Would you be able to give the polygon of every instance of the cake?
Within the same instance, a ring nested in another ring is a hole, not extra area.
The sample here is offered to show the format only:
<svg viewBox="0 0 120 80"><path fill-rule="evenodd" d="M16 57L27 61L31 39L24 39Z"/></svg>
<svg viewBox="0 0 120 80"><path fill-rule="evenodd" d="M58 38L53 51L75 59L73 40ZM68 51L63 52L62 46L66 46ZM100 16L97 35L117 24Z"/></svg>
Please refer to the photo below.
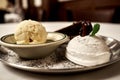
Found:
<svg viewBox="0 0 120 80"><path fill-rule="evenodd" d="M67 46L66 49L66 58L67 58L71 61L77 64L87 66L93 66L105 63L109 61L110 60L110 56L111 56L109 48L105 42L100 36L96 35L95 34L99 31L100 27L100 25L99 24L95 24L93 28L91 28L92 26L90 22L82 22L82 21L78 24L82 26L79 26L79 30L76 31L79 31L75 33L77 33L76 36L75 36L69 41ZM74 32L74 29L73 30ZM78 34L80 35L77 35Z"/></svg>
<svg viewBox="0 0 120 80"><path fill-rule="evenodd" d="M57 31L58 32L60 32L68 35L69 36L71 37L69 38L74 38L72 37L79 35L84 36L89 35L89 34L92 30L92 25L90 21L81 21L83 20L79 21L73 22L73 24L64 28Z"/></svg>
<svg viewBox="0 0 120 80"><path fill-rule="evenodd" d="M109 61L110 59L110 52L108 47L105 42L104 42L100 36L88 36L80 37L82 36L77 36L73 38L68 44L66 48L66 57L71 61L78 64L86 66L93 66L105 63Z"/></svg>

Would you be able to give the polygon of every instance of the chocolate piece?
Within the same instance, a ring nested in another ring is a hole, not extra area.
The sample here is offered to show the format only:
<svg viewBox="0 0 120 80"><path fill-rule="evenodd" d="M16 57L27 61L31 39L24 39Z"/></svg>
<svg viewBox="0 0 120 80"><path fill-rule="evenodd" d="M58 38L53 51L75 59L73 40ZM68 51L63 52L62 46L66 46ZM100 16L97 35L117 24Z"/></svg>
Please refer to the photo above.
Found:
<svg viewBox="0 0 120 80"><path fill-rule="evenodd" d="M92 26L90 21L81 21L81 27L79 33L82 37L83 36L89 35L89 34L92 30Z"/></svg>
<svg viewBox="0 0 120 80"><path fill-rule="evenodd" d="M71 25L67 27L57 31L58 32L60 32L66 34L71 37L72 36L80 35L83 36L89 35L89 34L92 30L92 26L90 21L77 21L79 22L75 22Z"/></svg>

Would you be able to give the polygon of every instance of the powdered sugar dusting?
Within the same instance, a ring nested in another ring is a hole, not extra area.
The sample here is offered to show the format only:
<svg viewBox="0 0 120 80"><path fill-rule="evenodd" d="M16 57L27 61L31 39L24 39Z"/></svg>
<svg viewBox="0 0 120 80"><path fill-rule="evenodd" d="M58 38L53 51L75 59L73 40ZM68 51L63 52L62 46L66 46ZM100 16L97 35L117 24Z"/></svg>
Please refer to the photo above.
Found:
<svg viewBox="0 0 120 80"><path fill-rule="evenodd" d="M6 61L8 63L16 64L25 67L23 66L29 67L43 69L65 69L80 68L84 68L84 66L78 65L73 63L67 59L65 57L65 45L63 45L59 47L54 53L47 57L42 59L29 60L20 58L17 54L10 50L6 48L1 46L0 49L5 53L1 53L0 56L2 56L2 59Z"/></svg>

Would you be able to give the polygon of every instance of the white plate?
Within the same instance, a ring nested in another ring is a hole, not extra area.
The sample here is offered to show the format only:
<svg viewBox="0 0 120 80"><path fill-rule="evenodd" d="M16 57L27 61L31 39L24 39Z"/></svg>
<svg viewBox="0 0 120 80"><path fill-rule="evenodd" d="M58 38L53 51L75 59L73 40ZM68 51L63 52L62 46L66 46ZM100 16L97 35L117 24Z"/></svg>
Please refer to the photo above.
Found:
<svg viewBox="0 0 120 80"><path fill-rule="evenodd" d="M102 67L109 65L116 62L120 60L120 45L119 41L116 40L112 38L102 36L103 39L107 44L111 51L111 58L109 62L99 65L88 67L80 65L75 64L70 61L69 60L65 58L65 50L66 44L61 45L53 54L43 59L33 60L29 60L23 59L18 57L18 55L16 55L13 51L9 50L6 48L2 46L0 48L1 52L0 53L0 60L5 64L12 67L28 71L35 72L56 73L75 72L79 72L84 71L91 70Z"/></svg>

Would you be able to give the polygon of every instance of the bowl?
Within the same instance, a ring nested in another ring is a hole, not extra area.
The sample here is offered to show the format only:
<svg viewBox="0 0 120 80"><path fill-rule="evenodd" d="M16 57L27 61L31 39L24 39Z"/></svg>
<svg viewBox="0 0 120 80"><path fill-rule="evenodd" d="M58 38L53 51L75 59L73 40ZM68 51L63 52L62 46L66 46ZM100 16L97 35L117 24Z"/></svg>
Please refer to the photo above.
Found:
<svg viewBox="0 0 120 80"><path fill-rule="evenodd" d="M13 51L19 56L23 58L30 59L34 59L43 58L49 55L53 52L54 52L54 50L62 44L68 41L69 41L69 37L66 35L62 33L54 32L48 32L47 39L46 43L40 44L32 44L26 45L16 44L16 42L14 38L14 34L10 34L2 36L0 39L0 44L5 47L12 50Z"/></svg>

